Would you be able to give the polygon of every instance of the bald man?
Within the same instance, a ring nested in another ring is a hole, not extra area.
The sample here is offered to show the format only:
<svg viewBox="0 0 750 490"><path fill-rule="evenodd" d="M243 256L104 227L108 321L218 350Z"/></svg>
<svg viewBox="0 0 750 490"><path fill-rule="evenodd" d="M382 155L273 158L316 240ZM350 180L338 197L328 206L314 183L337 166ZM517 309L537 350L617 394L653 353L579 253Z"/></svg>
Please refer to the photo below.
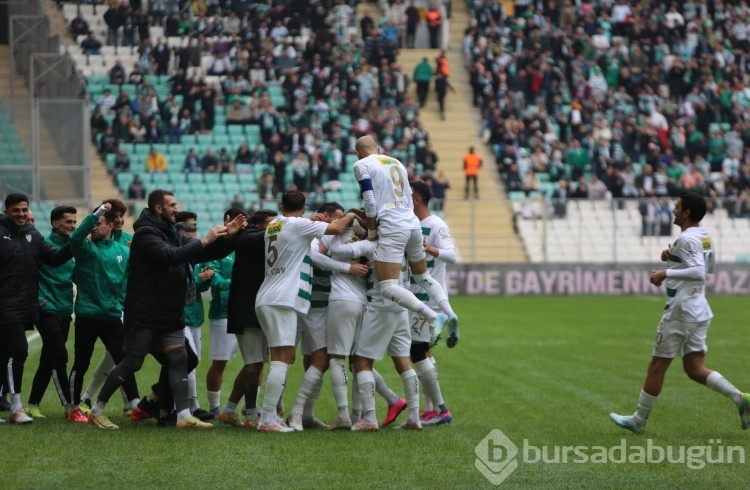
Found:
<svg viewBox="0 0 750 490"><path fill-rule="evenodd" d="M445 327L448 331L447 346L454 347L459 339L458 320L441 285L430 276L427 266L420 223L413 211L413 202L406 169L399 160L381 154L375 140L368 135L357 139L355 150L359 159L352 169L359 184L364 203L369 240L379 240L374 257L376 274L384 297L430 321L431 345L437 345ZM398 285L403 255L407 256L413 280L422 287L431 300L439 306L443 313L436 313L421 301L409 290Z"/></svg>

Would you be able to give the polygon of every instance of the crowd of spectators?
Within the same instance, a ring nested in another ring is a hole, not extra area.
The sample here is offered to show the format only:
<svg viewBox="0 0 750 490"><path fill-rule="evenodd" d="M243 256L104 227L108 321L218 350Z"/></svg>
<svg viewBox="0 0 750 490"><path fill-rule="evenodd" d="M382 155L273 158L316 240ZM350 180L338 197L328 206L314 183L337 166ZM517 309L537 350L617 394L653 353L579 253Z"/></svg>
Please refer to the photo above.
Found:
<svg viewBox="0 0 750 490"><path fill-rule="evenodd" d="M750 11L747 2L692 0L680 2L608 0L555 0L516 2L515 12L504 12L502 3L495 0L474 0L472 8L472 20L464 35L463 51L473 90L473 102L483 113L482 136L494 151L498 171L502 174L508 190L531 193L540 188L540 174L557 184L555 192L574 198L597 198L607 194L617 198L643 198L675 196L682 189L695 190L711 198L713 204L725 206L732 216L750 216L750 153L745 149L750 141L750 75L746 72L750 54L748 22Z"/></svg>
<svg viewBox="0 0 750 490"><path fill-rule="evenodd" d="M222 0L205 0L152 2L150 13L142 2L111 0L104 13L109 43L135 43L140 57L135 67L125 67L118 60L110 71L110 83L136 85L135 94L122 87L117 96L107 89L97 102L90 124L102 154L117 153L124 143L158 143L181 144L192 149L193 134L210 134L225 127L216 128L216 106L223 106L227 125L259 125L262 144L211 149L221 156L190 153L184 161L185 172L230 172L265 162L272 170L273 194L287 190L291 185L308 194L320 194L335 188L341 172L346 171L346 155L353 155L353 143L360 135L373 134L387 153L405 162L413 178L422 178L434 184L439 203L445 197L446 180L435 175L438 158L431 148L428 134L418 119L419 107L409 94L410 81L397 62L399 45L406 40L406 7L398 0L375 20L366 9L358 24L354 9L343 0L319 0L269 4ZM169 86L169 93L161 100L145 75L160 75ZM270 85L281 86L284 104L274 104L269 92ZM163 25L166 38L150 38L151 25ZM128 24L121 19L140 19L130 34ZM291 184L285 180L286 167L293 168ZM164 6L163 13L154 13L153 4ZM207 160L218 160L216 164L206 164Z"/></svg>

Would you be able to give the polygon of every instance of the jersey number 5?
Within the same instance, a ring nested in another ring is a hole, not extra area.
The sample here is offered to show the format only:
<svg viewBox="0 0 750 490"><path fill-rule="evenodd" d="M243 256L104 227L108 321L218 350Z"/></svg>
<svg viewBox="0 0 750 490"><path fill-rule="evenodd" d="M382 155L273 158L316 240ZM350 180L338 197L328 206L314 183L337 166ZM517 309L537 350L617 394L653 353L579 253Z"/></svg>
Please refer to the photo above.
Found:
<svg viewBox="0 0 750 490"><path fill-rule="evenodd" d="M275 241L278 239L278 235L273 235L268 238L268 244L267 253L269 257L266 262L269 267L273 267L275 263L278 259L278 249L274 245Z"/></svg>

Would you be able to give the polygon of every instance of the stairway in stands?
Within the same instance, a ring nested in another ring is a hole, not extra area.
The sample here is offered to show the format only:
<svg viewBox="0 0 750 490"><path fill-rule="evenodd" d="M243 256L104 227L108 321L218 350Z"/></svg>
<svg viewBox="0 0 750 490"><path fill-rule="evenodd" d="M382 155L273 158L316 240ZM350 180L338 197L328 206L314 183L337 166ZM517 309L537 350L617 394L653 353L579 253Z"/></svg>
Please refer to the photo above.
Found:
<svg viewBox="0 0 750 490"><path fill-rule="evenodd" d="M445 216L454 237L461 261L481 263L518 263L527 261L524 246L514 231L512 210L495 168L494 157L478 136L480 122L479 111L470 104L472 93L467 72L464 68L461 47L464 29L470 17L465 2L453 2L452 18L449 22L450 38L448 56L451 73L450 82L457 92L449 91L446 100L446 119L441 121L435 93L431 84L429 102L420 112L420 119L429 134L429 139L439 159L437 169L444 171L452 187L447 193ZM479 178L479 200L464 200L464 186L463 157L471 145L484 161ZM425 56L434 67L439 50L421 49L402 49L397 61L411 77L416 66ZM412 84L410 89L415 98L416 85Z"/></svg>

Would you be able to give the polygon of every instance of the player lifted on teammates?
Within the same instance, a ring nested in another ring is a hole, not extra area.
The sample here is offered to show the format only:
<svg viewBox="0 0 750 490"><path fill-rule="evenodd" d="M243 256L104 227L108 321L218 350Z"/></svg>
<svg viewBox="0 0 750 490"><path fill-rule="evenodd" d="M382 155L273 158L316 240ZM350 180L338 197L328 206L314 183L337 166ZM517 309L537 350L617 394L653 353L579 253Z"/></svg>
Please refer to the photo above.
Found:
<svg viewBox="0 0 750 490"><path fill-rule="evenodd" d="M444 328L448 329L448 346L454 346L458 341L458 318L452 309L442 286L429 275L419 220L413 213L413 203L406 170L399 160L380 154L375 140L368 135L357 139L355 150L359 159L352 168L359 184L364 201L369 240L379 239L374 257L376 273L383 296L405 308L426 318L431 322L431 344L435 346L440 339ZM436 313L421 301L410 291L397 285L404 253L407 257L414 281L424 289L444 313Z"/></svg>
<svg viewBox="0 0 750 490"><path fill-rule="evenodd" d="M610 419L617 425L635 433L643 433L647 420L661 390L667 370L673 358L677 356L682 357L684 369L689 378L710 388L731 399L738 408L743 431L750 426L750 395L742 393L718 372L707 369L703 362L707 350L706 337L713 315L705 296L706 275L714 270L714 248L712 238L700 223L706 212L706 201L695 192L683 192L677 200L674 211L674 224L680 227L682 232L673 245L661 253L661 260L668 263L668 268L652 271L650 283L659 286L666 281L667 303L658 328L651 361L635 413L627 416L610 413Z"/></svg>

